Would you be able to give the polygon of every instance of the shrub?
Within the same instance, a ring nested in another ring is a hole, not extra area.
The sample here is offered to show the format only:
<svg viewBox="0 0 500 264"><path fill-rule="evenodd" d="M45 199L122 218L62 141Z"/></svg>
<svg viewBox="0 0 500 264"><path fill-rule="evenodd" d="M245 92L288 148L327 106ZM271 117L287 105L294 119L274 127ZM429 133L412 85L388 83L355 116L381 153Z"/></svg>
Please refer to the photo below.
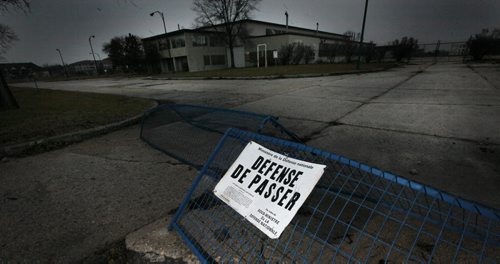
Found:
<svg viewBox="0 0 500 264"><path fill-rule="evenodd" d="M397 39L392 43L393 49L393 54L397 62L401 62L403 58L407 58L408 62L410 60L412 55L418 48L418 40L411 37L409 38L405 36L401 40L397 40Z"/></svg>
<svg viewBox="0 0 500 264"><path fill-rule="evenodd" d="M474 36L469 39L466 44L470 54L474 60L481 60L484 56L489 55L500 54L500 29L495 29L491 32L487 29L483 29L481 33Z"/></svg>
<svg viewBox="0 0 500 264"><path fill-rule="evenodd" d="M311 46L305 45L301 43L292 43L287 45L281 46L279 53L279 60L282 65L297 64L301 63L303 59L306 64L310 62L314 57L314 50Z"/></svg>

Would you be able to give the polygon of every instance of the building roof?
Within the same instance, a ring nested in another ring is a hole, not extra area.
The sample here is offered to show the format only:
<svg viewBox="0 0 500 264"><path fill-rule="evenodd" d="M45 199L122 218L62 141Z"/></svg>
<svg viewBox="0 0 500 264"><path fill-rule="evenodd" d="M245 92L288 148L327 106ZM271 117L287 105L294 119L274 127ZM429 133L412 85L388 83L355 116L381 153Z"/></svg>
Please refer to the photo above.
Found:
<svg viewBox="0 0 500 264"><path fill-rule="evenodd" d="M187 32L191 32L204 33L217 34L221 32L219 32L213 31L201 29L202 28L199 28L195 29L182 29L162 34L156 35L150 37L144 38L142 38L143 42L145 40L152 40L161 38L166 37L177 35Z"/></svg>
<svg viewBox="0 0 500 264"><path fill-rule="evenodd" d="M270 35L266 35L250 36L246 37L247 39L260 38L269 37L273 37L287 35L302 36L313 37L322 39L333 40L339 41L341 39L332 37L319 36L315 34L311 34L292 32L286 32L284 33L279 33ZM344 42L352 42L359 43L359 41L354 41L346 39L341 40Z"/></svg>
<svg viewBox="0 0 500 264"><path fill-rule="evenodd" d="M35 70L39 70L43 69L39 66L31 62L27 62L23 63L0 63L0 68L9 69L9 70L12 69L27 68Z"/></svg>
<svg viewBox="0 0 500 264"><path fill-rule="evenodd" d="M246 19L238 21L233 23L248 22L261 24L275 26L286 28L286 25L270 22L257 20L251 19ZM312 33L316 33L315 29L311 29L299 27L288 25L289 30L290 29L295 29L308 31ZM324 31L318 30L317 32L319 33L326 34L330 34L332 35L346 37L342 34L335 33ZM199 28L198 29L212 28L211 27L213 26L204 26ZM219 24L215 26L219 26L224 24Z"/></svg>
<svg viewBox="0 0 500 264"><path fill-rule="evenodd" d="M83 61L79 61L69 64L69 66L81 65L90 64L94 65L94 61L92 60L81 60Z"/></svg>
<svg viewBox="0 0 500 264"><path fill-rule="evenodd" d="M187 32L193 32L214 33L218 33L207 29L213 28L213 26L203 26L195 29L183 29L170 32L165 34L161 34L141 39L144 40L151 40L169 36L171 36ZM329 32L318 30L304 28L292 26L289 25L288 28L291 29L295 29L307 31L312 34L300 33L294 33L290 32L289 34L319 37L314 34L318 33L322 34L326 34L339 37L346 37L342 34ZM238 21L232 23L244 23L246 22L262 24L281 27L286 29L286 25L275 23L269 22L250 19L246 19ZM220 26L225 24L218 24L214 26ZM262 37L260 36L254 36L257 37ZM324 38L323 36L320 38Z"/></svg>

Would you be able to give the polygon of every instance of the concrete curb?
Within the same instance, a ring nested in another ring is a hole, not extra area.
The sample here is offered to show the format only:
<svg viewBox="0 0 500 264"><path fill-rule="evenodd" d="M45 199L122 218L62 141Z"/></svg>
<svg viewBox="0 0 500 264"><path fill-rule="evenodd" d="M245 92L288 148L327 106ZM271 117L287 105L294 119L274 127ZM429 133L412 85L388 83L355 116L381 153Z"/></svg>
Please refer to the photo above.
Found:
<svg viewBox="0 0 500 264"><path fill-rule="evenodd" d="M158 102L154 101L153 105L142 113L122 121L96 127L88 129L56 136L31 141L17 144L0 147L0 158L21 156L32 151L49 150L75 143L80 142L86 139L111 132L130 125L137 123L141 120L143 113L157 106Z"/></svg>
<svg viewBox="0 0 500 264"><path fill-rule="evenodd" d="M307 78L318 77L333 76L351 74L359 74L370 73L388 70L393 66L388 68L378 68L373 70L355 71L350 71L330 73L306 74L275 75L265 76L243 77L225 77L221 76L211 77L147 77L144 79L153 80L264 80L292 78Z"/></svg>
<svg viewBox="0 0 500 264"><path fill-rule="evenodd" d="M127 259L127 263L176 263L197 264L201 262L198 259L194 254L187 246L181 238L176 232L167 230L168 223L171 221L171 215L165 218L162 218L127 235L125 241Z"/></svg>

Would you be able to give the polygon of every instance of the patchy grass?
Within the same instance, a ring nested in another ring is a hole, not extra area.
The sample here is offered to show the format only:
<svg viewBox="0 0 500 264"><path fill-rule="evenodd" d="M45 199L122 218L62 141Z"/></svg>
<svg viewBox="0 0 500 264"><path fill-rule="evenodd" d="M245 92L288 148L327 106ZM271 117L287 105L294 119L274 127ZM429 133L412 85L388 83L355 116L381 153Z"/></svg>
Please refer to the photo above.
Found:
<svg viewBox="0 0 500 264"><path fill-rule="evenodd" d="M44 89L16 88L12 87L11 89L19 104L20 108L11 110L0 111L0 145L24 142L30 140L44 138L81 130L120 121L133 116L139 114L152 105L152 101L150 100L113 95L60 91Z"/></svg>
<svg viewBox="0 0 500 264"><path fill-rule="evenodd" d="M348 64L344 63L339 63L337 64L316 64L298 65L276 66L271 66L267 68L247 68L225 69L205 71L195 72L182 72L170 74L162 74L159 76L168 77L246 77L269 76L278 76L304 74L332 74L351 73L361 71L381 70L397 66L393 63L381 63L361 64L360 70L356 70L356 64L352 63Z"/></svg>

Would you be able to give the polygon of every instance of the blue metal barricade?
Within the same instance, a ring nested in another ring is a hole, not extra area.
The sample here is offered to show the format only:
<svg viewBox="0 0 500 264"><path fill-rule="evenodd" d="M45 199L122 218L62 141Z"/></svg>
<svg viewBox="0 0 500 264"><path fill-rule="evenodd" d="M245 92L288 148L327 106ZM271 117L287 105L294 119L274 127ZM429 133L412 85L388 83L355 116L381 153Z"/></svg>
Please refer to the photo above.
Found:
<svg viewBox="0 0 500 264"><path fill-rule="evenodd" d="M298 137L279 123L276 117L248 112L235 110L202 106L177 104L163 104L145 113L142 119L140 136L143 141L166 154L175 158L182 162L195 167L200 168L208 157L220 138L228 128L233 127L300 142Z"/></svg>
<svg viewBox="0 0 500 264"><path fill-rule="evenodd" d="M201 170L173 219L170 228L176 230L202 262L285 263L348 263L352 262L361 263L500 263L500 213L495 210L430 187L359 163L338 155L296 143L237 129L229 129L221 139ZM269 238L215 196L212 190L249 141L253 141L267 148L293 158L326 165L327 169L319 182L290 224L278 239Z"/></svg>

